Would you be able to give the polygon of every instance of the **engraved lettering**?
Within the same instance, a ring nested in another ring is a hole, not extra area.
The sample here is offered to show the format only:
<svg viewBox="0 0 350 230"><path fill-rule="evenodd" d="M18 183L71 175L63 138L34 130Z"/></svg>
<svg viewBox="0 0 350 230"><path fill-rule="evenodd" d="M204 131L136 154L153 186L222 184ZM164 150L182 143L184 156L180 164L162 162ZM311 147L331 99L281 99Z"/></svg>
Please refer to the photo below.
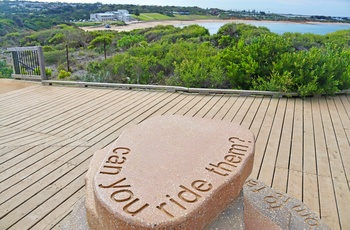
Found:
<svg viewBox="0 0 350 230"><path fill-rule="evenodd" d="M134 196L133 192L129 190L125 189L121 190L118 190L112 193L111 195L111 199L112 199L117 202L124 202L129 200L133 198ZM120 193L125 193L121 195L120 194ZM124 196L126 197L123 197Z"/></svg>
<svg viewBox="0 0 350 230"><path fill-rule="evenodd" d="M310 216L311 214L309 211L304 208L301 207L301 205L297 205L299 206L294 206L292 209L298 213L298 215L302 216L303 217Z"/></svg>
<svg viewBox="0 0 350 230"><path fill-rule="evenodd" d="M164 202L162 203L158 206L156 206L156 208L162 211L167 215L168 215L168 216L173 218L175 216L169 212L168 211L164 209L164 206L167 204Z"/></svg>
<svg viewBox="0 0 350 230"><path fill-rule="evenodd" d="M227 176L230 174L227 172L232 172L232 167L236 167L238 166L234 164L238 164L241 163L243 159L242 157L245 156L249 147L245 144L245 140L235 137L230 137L229 140L232 143L230 147L231 147L228 151L229 154L224 156L224 158L225 162L220 162L215 165L211 163L209 165L214 167L206 167L205 169L209 171L217 174L221 176Z"/></svg>
<svg viewBox="0 0 350 230"><path fill-rule="evenodd" d="M254 189L255 190L250 190L253 192L260 192L260 190L262 190L267 187L263 186L262 187Z"/></svg>
<svg viewBox="0 0 350 230"><path fill-rule="evenodd" d="M278 198L277 198L273 196L266 196L265 198L264 196L264 201L266 201L269 205L270 207L268 208L280 208L281 206L282 205L278 204Z"/></svg>
<svg viewBox="0 0 350 230"><path fill-rule="evenodd" d="M173 203L180 207L181 208L185 210L186 210L186 207L185 207L181 204L172 198L169 197L171 196L167 195L165 196L171 199L168 199Z"/></svg>
<svg viewBox="0 0 350 230"><path fill-rule="evenodd" d="M232 144L230 150L229 148L229 153L240 155L245 155L245 153L249 147L249 146L246 145L244 140L241 139L236 137L232 137L228 139L230 140L229 141L234 144Z"/></svg>
<svg viewBox="0 0 350 230"><path fill-rule="evenodd" d="M311 212L301 205L297 205L293 207L292 206L292 211L293 210L301 217L303 217L305 223L309 225L310 226L318 226L319 223L318 222L314 217L309 217L313 215L312 214Z"/></svg>
<svg viewBox="0 0 350 230"><path fill-rule="evenodd" d="M243 159L239 156L233 155L227 155L223 158L227 161L233 163L240 163L242 160ZM236 158L238 159L235 159Z"/></svg>
<svg viewBox="0 0 350 230"><path fill-rule="evenodd" d="M206 192L211 190L213 186L211 185L213 184L206 182L208 181L200 180L196 180L192 182L191 186L195 189L201 192Z"/></svg>
<svg viewBox="0 0 350 230"><path fill-rule="evenodd" d="M235 143L238 141L241 142L245 143L245 140L243 140L237 137L230 137L229 140L230 142Z"/></svg>
<svg viewBox="0 0 350 230"><path fill-rule="evenodd" d="M132 187L129 185L117 185L120 183L126 180L126 178L124 178L110 185L105 186L101 184L99 184L99 187L104 188L123 188Z"/></svg>
<svg viewBox="0 0 350 230"><path fill-rule="evenodd" d="M253 187L255 186L259 183L253 179L251 179L247 181L246 182L245 184L248 185L246 186Z"/></svg>
<svg viewBox="0 0 350 230"><path fill-rule="evenodd" d="M208 167L204 168L207 170L215 173L222 176L227 176L230 174L226 173L223 174L217 171L213 168L206 168Z"/></svg>
<svg viewBox="0 0 350 230"><path fill-rule="evenodd" d="M317 226L320 224L318 222L315 218L309 217L304 220L306 224L308 224L310 226Z"/></svg>
<svg viewBox="0 0 350 230"><path fill-rule="evenodd" d="M122 168L123 167L115 166L108 166L104 165L103 168L105 168L114 169L109 172L103 171L100 172L100 174L107 174L114 175L119 174Z"/></svg>
<svg viewBox="0 0 350 230"><path fill-rule="evenodd" d="M282 201L285 205L290 199L290 197L289 197L284 194L277 192L276 191L277 196L281 201L282 199Z"/></svg>
<svg viewBox="0 0 350 230"><path fill-rule="evenodd" d="M232 170L228 168L230 168L231 167L226 167L222 166L225 165L233 167L237 167L238 166L225 162L220 162L216 165L215 165L211 163L208 165L210 165L216 168L219 168L226 171L231 172L232 172Z"/></svg>
<svg viewBox="0 0 350 230"><path fill-rule="evenodd" d="M131 150L129 148L123 147L118 147L113 149L113 153L119 154L117 153L121 152L122 155L129 154ZM123 150L121 151L117 152L119 151L117 150Z"/></svg>
<svg viewBox="0 0 350 230"><path fill-rule="evenodd" d="M134 216L139 213L143 210L149 206L149 204L147 203L142 206L136 210L134 211L130 211L129 208L131 206L140 200L137 198L135 199L129 203L124 206L123 209L126 213L131 214L133 216Z"/></svg>
<svg viewBox="0 0 350 230"><path fill-rule="evenodd" d="M185 190L182 190L182 191L178 193L178 197L182 200L189 203L193 203L199 200L197 199L202 197L198 194L189 189L184 186L180 185L180 187Z"/></svg>
<svg viewBox="0 0 350 230"><path fill-rule="evenodd" d="M125 162L126 158L124 157L122 157L123 160L122 161L118 161L119 157L120 156L111 155L113 156L110 156L106 162L106 163L119 164L123 164Z"/></svg>

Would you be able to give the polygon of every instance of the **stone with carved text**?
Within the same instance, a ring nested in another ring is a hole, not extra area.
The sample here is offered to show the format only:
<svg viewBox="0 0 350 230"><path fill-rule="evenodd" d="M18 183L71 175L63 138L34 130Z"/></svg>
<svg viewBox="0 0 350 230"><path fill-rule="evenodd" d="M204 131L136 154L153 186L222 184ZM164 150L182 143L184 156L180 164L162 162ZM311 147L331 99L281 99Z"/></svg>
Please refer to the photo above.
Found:
<svg viewBox="0 0 350 230"><path fill-rule="evenodd" d="M93 198L87 198L87 214L90 226L94 229L149 229L153 228L162 229L200 229L206 226L238 196L246 179L251 172L253 164L254 144L254 137L252 133L241 126L226 122L175 116L165 116L149 119L142 123L126 130L104 153L94 157L88 174L91 185L87 186L87 196L93 196Z"/></svg>

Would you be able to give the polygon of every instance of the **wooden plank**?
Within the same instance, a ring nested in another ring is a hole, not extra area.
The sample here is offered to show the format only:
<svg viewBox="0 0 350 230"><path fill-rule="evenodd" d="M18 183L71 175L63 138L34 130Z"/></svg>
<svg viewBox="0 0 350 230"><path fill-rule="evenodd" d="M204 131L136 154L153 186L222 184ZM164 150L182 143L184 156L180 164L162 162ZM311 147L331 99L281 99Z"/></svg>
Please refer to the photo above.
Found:
<svg viewBox="0 0 350 230"><path fill-rule="evenodd" d="M76 148L70 153L75 154L65 162L62 160L59 162L55 162L40 169L42 171L32 175L35 178L28 178L27 180L21 181L18 183L23 186L18 186L11 188L12 192L12 196L8 195L10 192L4 193L11 199L2 198L1 207L6 208L6 210L1 211L1 218L5 216L9 213L16 209L29 200L34 196L38 194L44 190L55 191L58 189L65 187L63 186L52 186L59 180L63 177L68 178L72 178L71 172L83 163L87 165L88 164L88 160L91 156L91 152L85 150L87 149L80 148ZM84 183L82 180L81 184L83 187Z"/></svg>
<svg viewBox="0 0 350 230"><path fill-rule="evenodd" d="M196 115L212 98L213 96L209 95L211 96L205 96L189 110L184 113L183 115L192 117Z"/></svg>
<svg viewBox="0 0 350 230"><path fill-rule="evenodd" d="M15 147L11 150L6 153L8 154L5 154L0 157L0 173L1 173L10 168L16 166L16 165L29 157L31 157L31 155L28 156L27 152L30 150L34 151L36 151L32 149L39 148L38 146L34 147L35 146L24 145L26 146L16 147Z"/></svg>
<svg viewBox="0 0 350 230"><path fill-rule="evenodd" d="M40 123L30 128L37 132L45 132L47 133L63 125L71 123L76 121L80 118L86 116L90 114L96 113L101 110L106 109L111 106L120 101L126 100L129 97L133 97L136 93L136 91L129 94L125 91L111 91L111 93L103 95L95 100L91 101L87 104L83 106L76 107L71 110L66 112L59 117L55 117L54 121L48 120L50 121ZM119 98L116 101L110 100L111 97Z"/></svg>
<svg viewBox="0 0 350 230"><path fill-rule="evenodd" d="M98 127L101 122L104 123L108 122L115 117L127 112L129 110L143 103L153 96L153 93L149 93L139 92L141 93L134 94L126 100L122 99L123 100L117 100L107 108L98 109L93 113L83 117L81 117L73 123L68 123L61 126L53 130L49 129L44 131L52 135L67 135L70 137L75 137L80 138L84 133L82 132L87 132L93 130Z"/></svg>
<svg viewBox="0 0 350 230"><path fill-rule="evenodd" d="M335 195L336 204L339 217L340 227L345 228L346 226L350 226L350 219L347 217L350 212L350 207L348 204L350 201L350 191L348 186L348 182L346 176L341 154L338 146L336 133L333 126L336 126L336 120L332 120L329 109L327 105L327 99L321 98L324 100L320 100L320 107L322 112L321 114L326 143L327 147L328 158L331 170L331 173Z"/></svg>
<svg viewBox="0 0 350 230"><path fill-rule="evenodd" d="M350 119L346 122L345 126L345 128L343 123L336 106L334 100L326 100L330 115L330 118L329 118L332 123L333 129L335 135L334 140L336 143L337 147L339 151L339 155L343 170L343 172L347 182L348 182L348 187L350 191L349 181L350 179L350 143L347 135L345 131L346 126L350 126ZM350 106L350 102L349 105L347 106Z"/></svg>
<svg viewBox="0 0 350 230"><path fill-rule="evenodd" d="M67 220L63 217L65 217L73 210L75 203L81 199L85 194L85 187L84 187L80 189L75 193L73 194L67 199L58 206L54 207L50 212L41 219L36 222L32 227L33 230L38 229L38 230L45 229L49 229L53 228L57 225L60 225L61 220ZM62 229L62 225L60 229Z"/></svg>
<svg viewBox="0 0 350 230"><path fill-rule="evenodd" d="M314 124L315 147L316 151L317 163L317 167L319 187L320 211L320 215L323 220L333 229L340 229L337 209L335 196L329 163L327 152L327 148L325 140L323 126L323 122L321 116L321 109L319 103L318 98L312 98L312 112Z"/></svg>
<svg viewBox="0 0 350 230"><path fill-rule="evenodd" d="M349 118L350 120L350 110L349 106L346 105L349 105L350 101L350 96L348 95L342 95L344 96L340 97L341 101L343 104L345 110L347 114L347 115Z"/></svg>
<svg viewBox="0 0 350 230"><path fill-rule="evenodd" d="M248 97L239 97L235 102L230 108L224 115L222 118L222 120L227 121L232 121L233 119L236 115L240 109L241 108Z"/></svg>
<svg viewBox="0 0 350 230"><path fill-rule="evenodd" d="M149 117L153 115L158 115L154 113L160 110L176 97L176 95L167 93L161 96L162 97L152 101L153 102L146 104L149 105L142 108L140 108L135 112L133 112L128 116L124 119L114 121L110 126L101 133L95 136L91 140L91 142L96 143L100 146L99 148L105 147L113 142L121 133L125 129L141 122Z"/></svg>
<svg viewBox="0 0 350 230"><path fill-rule="evenodd" d="M49 132L52 135L68 136L70 138L76 138L84 140L82 136L86 135L94 130L107 123L111 121L114 117L118 117L122 115L130 110L134 109L145 101L150 100L153 94L149 93L139 94L135 97L130 97L125 100L121 101L116 100L116 103L108 108L102 109L98 109L96 113L89 114L87 117L82 117L75 121L74 124L70 124L64 125L54 130ZM110 99L113 101L113 97Z"/></svg>
<svg viewBox="0 0 350 230"><path fill-rule="evenodd" d="M250 128L251 125L254 120L255 116L256 117L263 99L263 97L255 97L253 102L251 106L244 116L243 120L239 123L243 126L247 128Z"/></svg>
<svg viewBox="0 0 350 230"><path fill-rule="evenodd" d="M280 140L284 119L287 101L285 98L281 98L278 103L276 112L275 117L272 124L271 131L268 141L263 154L263 158L260 170L259 176L259 180L265 183L269 186L272 186L273 176L278 153L280 145Z"/></svg>
<svg viewBox="0 0 350 230"><path fill-rule="evenodd" d="M49 171L50 173L52 169L47 169L56 165L60 165L64 162L76 156L75 154L79 154L81 152L72 151L74 147L66 146L68 147L57 148L59 147L50 147L43 149L35 149L40 152L35 156L42 157L39 161L38 158L32 158L20 165L16 166L19 168L12 168L1 174L1 191L0 204L7 200L15 194L17 194L24 189L31 185L32 183L37 181L46 176ZM26 166L23 164L28 161L28 165ZM10 170L10 173L6 172Z"/></svg>
<svg viewBox="0 0 350 230"><path fill-rule="evenodd" d="M8 125L12 123L14 118L14 117L21 121L21 119L27 119L39 113L41 114L41 113L56 109L58 105L62 103L63 102L68 103L73 100L69 100L70 97L77 97L82 94L84 95L83 91L82 91L78 89L74 92L69 93L69 90L66 94L59 96L57 97L59 98L54 98L57 92L52 92L52 94L46 98L46 103L39 103L35 100L34 99L35 105L34 103L32 107L27 107L26 102L26 100L20 101L24 104L20 106L20 109L16 109L10 113L5 117L1 119L1 123L4 125ZM22 107L25 106L24 108Z"/></svg>
<svg viewBox="0 0 350 230"><path fill-rule="evenodd" d="M219 101L208 111L209 112L205 114L204 118L208 118L213 119L215 116L222 108L228 101L230 97L230 95L223 95Z"/></svg>
<svg viewBox="0 0 350 230"><path fill-rule="evenodd" d="M173 115L169 111L183 102L187 97L187 95L185 94L174 94L174 99L169 102L164 106L160 108L157 112L152 114L149 118L162 115Z"/></svg>
<svg viewBox="0 0 350 230"><path fill-rule="evenodd" d="M171 93L165 93L155 99L151 102L146 104L145 105L124 118L118 117L119 118L112 121L114 122L102 128L104 132L95 132L95 134L90 136L88 140L94 143L98 143L104 147L114 141L124 129L133 125L137 124L152 115L156 111L164 106L170 101L172 100L175 95Z"/></svg>
<svg viewBox="0 0 350 230"><path fill-rule="evenodd" d="M202 118L214 107L223 96L223 95L218 94L220 95L215 95L211 98L210 99L207 104L200 109L197 113L192 116L194 116Z"/></svg>
<svg viewBox="0 0 350 230"><path fill-rule="evenodd" d="M183 97L184 96L182 101L181 101L164 113L164 114L173 115L182 108L188 104L192 102L191 101L195 99L198 96L195 94L190 94L182 93Z"/></svg>
<svg viewBox="0 0 350 230"><path fill-rule="evenodd" d="M319 176L319 187L320 203L320 207L321 219L332 229L341 229L339 222L338 214L336 204L335 195L334 197L333 183L332 178L329 177Z"/></svg>
<svg viewBox="0 0 350 230"><path fill-rule="evenodd" d="M291 150L291 143L293 130L294 110L295 103L295 99L289 98L287 101L285 116L283 124L280 142L280 146L277 157L275 165L275 171L273 177L273 182L272 187L277 190L285 193L287 192L287 188L289 168L289 162Z"/></svg>
<svg viewBox="0 0 350 230"><path fill-rule="evenodd" d="M289 166L289 171L287 193L293 197L298 198L296 199L302 200L303 182L303 174L302 176L303 168L303 100L296 100L295 105L294 112L293 129L292 142L290 159Z"/></svg>
<svg viewBox="0 0 350 230"><path fill-rule="evenodd" d="M310 98L304 98L304 126L303 130L304 134L304 140L303 171L303 203L320 216L319 209L320 211L319 200L319 189L317 173L317 158L315 149L314 132L314 127L312 115L312 106Z"/></svg>
<svg viewBox="0 0 350 230"><path fill-rule="evenodd" d="M278 98L272 98L270 102L265 116L263 121L259 132L257 138L256 136L255 150L254 163L254 167L252 172L251 177L260 179L259 178L259 174L261 169L261 166L263 162L265 149L267 145L268 141L271 131L271 129L275 115L277 108L279 100Z"/></svg>
<svg viewBox="0 0 350 230"><path fill-rule="evenodd" d="M264 119L270 103L271 99L271 97L263 97L262 101L259 107L253 120L248 127L255 135L255 139L257 139L258 136Z"/></svg>
<svg viewBox="0 0 350 230"><path fill-rule="evenodd" d="M74 181L69 182L63 189L53 195L47 200L38 207L34 209L23 218L14 225L13 224L12 228L19 228L22 226L27 226L31 229L34 225L38 229L43 229L38 227L41 225L36 225L39 221L44 225L46 225L47 222L40 221L43 219L48 215L52 214L51 218L57 218L55 215L56 214L55 209L61 205L62 201L69 200L71 205L75 204L71 201L76 201L82 197L84 190L84 186L85 170L79 177L74 179Z"/></svg>
<svg viewBox="0 0 350 230"><path fill-rule="evenodd" d="M89 160L91 155L89 153L90 157L86 158L83 162L70 171L69 175L64 176L60 178L51 185L47 187L43 190L31 197L11 211L1 218L0 224L0 228L7 228L12 226L27 216L35 210L38 210L38 207L41 207L44 203L49 201L48 206L52 203L57 202L61 202L60 196L61 197L67 196L70 192L64 192L67 190L69 191L71 188L66 189L66 185L70 185L71 184L78 187L72 187L76 190L84 185L84 175L89 165ZM30 225L32 224L30 219L35 220L35 218L26 219L26 225ZM60 193L58 199L59 200L51 199L55 194ZM78 177L80 177L77 183L71 183L73 178L73 180Z"/></svg>
<svg viewBox="0 0 350 230"><path fill-rule="evenodd" d="M201 95L197 95L195 98L185 105L180 109L178 111L177 110L175 114L180 115L184 115L190 111L194 106L206 97L207 96Z"/></svg>
<svg viewBox="0 0 350 230"><path fill-rule="evenodd" d="M235 95L231 95L225 103L218 112L214 115L213 119L215 119L222 120L225 116L230 108L234 106L234 105L239 98L239 97Z"/></svg>
<svg viewBox="0 0 350 230"><path fill-rule="evenodd" d="M92 140L97 136L105 131L109 129L117 123L122 121L126 121L126 118L131 118L133 115L138 113L138 111L143 111L149 106L153 105L157 102L159 102L167 96L169 96L164 93L160 94L155 93L151 95L154 97L147 98L147 100L142 102L142 104L138 104L138 106L132 105L134 107L132 107L128 110L127 111L122 113L118 113L117 111L110 116L101 123L91 126L93 130L89 129L87 132L83 132L77 133L76 137L83 138L88 141ZM116 130L116 128L113 129Z"/></svg>
<svg viewBox="0 0 350 230"><path fill-rule="evenodd" d="M80 94L75 97L75 100L67 100L63 103L58 104L51 106L48 108L42 108L34 113L26 113L23 118L16 117L16 120L11 120L7 122L3 122L4 125L8 125L12 127L20 127L23 129L27 129L35 125L48 120L53 119L60 116L65 113L74 108L82 106L86 103L88 103L106 94L111 93L108 91L103 91L100 95L96 95L93 91L86 91ZM59 110L56 109L59 108Z"/></svg>
<svg viewBox="0 0 350 230"><path fill-rule="evenodd" d="M346 107L350 107L350 102L343 104L342 100L340 99L345 96L341 96L343 97L335 97L334 99L335 105L337 109L338 113L342 123L344 131L345 131L349 144L350 142L350 118L347 113L346 111Z"/></svg>
<svg viewBox="0 0 350 230"><path fill-rule="evenodd" d="M62 137L51 137L50 139L46 139L45 141L41 140L32 142L23 146L11 146L11 150L2 156L0 157L2 170L4 171L12 167L17 167L17 170L20 170L18 165L17 164L30 159L30 158L35 156L36 153L41 152L37 149L44 149L49 147L53 145L60 146L66 145L75 146L77 145L71 145L76 141Z"/></svg>
<svg viewBox="0 0 350 230"><path fill-rule="evenodd" d="M1 144L6 145L21 145L21 146L29 144L35 141L39 141L42 143L44 143L50 140L56 138L49 135L39 133L35 133L27 132L29 134L18 138L16 137L11 140L7 140L7 141Z"/></svg>
<svg viewBox="0 0 350 230"><path fill-rule="evenodd" d="M70 219L71 210L68 210L64 215L62 219L60 220L58 220L60 221L56 223L55 222L53 226L49 226L46 228L45 226L45 229L58 230L63 230L66 225L67 221L71 220Z"/></svg>
<svg viewBox="0 0 350 230"><path fill-rule="evenodd" d="M49 106L53 107L53 103L57 101L63 100L67 100L67 97L72 97L81 91L77 88L75 91L71 90L65 90L62 88L57 89L53 88L44 88L45 90L42 90L43 88L39 88L39 90L37 90L28 95L20 95L16 98L11 99L6 102L1 102L1 106L7 110L4 110L2 115L7 115L3 117L0 117L0 121L2 121L10 118L14 115L18 115L19 113L23 113L45 106ZM12 103L15 99L16 103Z"/></svg>
<svg viewBox="0 0 350 230"><path fill-rule="evenodd" d="M249 96L251 97L246 97L245 101L244 102L240 108L237 112L231 119L230 121L239 124L241 124L246 115L251 107L253 103L255 98L254 96ZM227 118L229 118L228 116Z"/></svg>
<svg viewBox="0 0 350 230"><path fill-rule="evenodd" d="M0 103L8 102L12 99L15 99L16 97L20 97L24 95L28 96L31 94L29 93L36 92L44 89L43 88L40 84L34 84L33 86L29 86L21 89L20 90L8 91L10 92L0 94Z"/></svg>

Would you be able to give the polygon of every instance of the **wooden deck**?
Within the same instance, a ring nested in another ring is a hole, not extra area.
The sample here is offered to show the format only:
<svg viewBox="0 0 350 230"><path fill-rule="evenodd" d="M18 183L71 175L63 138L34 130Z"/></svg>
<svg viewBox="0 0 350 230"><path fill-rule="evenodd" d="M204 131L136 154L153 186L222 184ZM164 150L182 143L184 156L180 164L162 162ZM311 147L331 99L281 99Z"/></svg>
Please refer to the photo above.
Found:
<svg viewBox="0 0 350 230"><path fill-rule="evenodd" d="M333 229L350 229L350 95L301 99L297 98L273 98L269 96L243 97L235 95L206 95L169 92L46 86L36 85L0 95L0 229L58 229L69 215L75 202L84 195L84 177L93 153L114 141L123 130L153 116L168 114L173 114L231 121L249 128L256 134L256 154L252 177L301 200L314 211Z"/></svg>

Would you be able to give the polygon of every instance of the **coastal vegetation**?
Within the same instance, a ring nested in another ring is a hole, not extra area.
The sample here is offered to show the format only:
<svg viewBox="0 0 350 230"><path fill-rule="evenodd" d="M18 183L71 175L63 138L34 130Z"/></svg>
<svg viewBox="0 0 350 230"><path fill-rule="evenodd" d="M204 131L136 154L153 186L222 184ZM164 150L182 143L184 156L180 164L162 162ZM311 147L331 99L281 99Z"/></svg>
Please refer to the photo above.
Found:
<svg viewBox="0 0 350 230"><path fill-rule="evenodd" d="M88 74L78 80L148 84L175 85L189 87L235 89L247 89L292 92L297 92L302 96L317 94L330 94L350 88L350 30L340 31L322 36L322 35L290 33L279 35L272 33L266 28L242 24L231 23L222 27L216 35L210 35L206 29L197 25L186 26L182 29L171 26L158 26L151 29L140 30L127 33L120 40L126 39L130 41L127 46L117 45L120 52L101 62L90 62L88 69Z"/></svg>
<svg viewBox="0 0 350 230"><path fill-rule="evenodd" d="M287 92L297 92L303 96L318 94L330 94L350 88L350 30L339 31L325 35L290 33L279 35L272 33L266 28L243 24L229 23L220 28L217 34L210 35L206 28L196 25L192 25L181 28L172 26L157 26L153 28L135 30L130 32L100 31L86 32L74 26L58 25L52 29L25 34L17 33L7 34L4 44L10 43L15 46L28 46L39 45L43 47L46 64L54 70L52 76L61 79L70 80L144 84L169 85L204 88L247 89ZM66 51L69 51L69 69L67 69ZM102 56L106 50L106 59Z"/></svg>
<svg viewBox="0 0 350 230"><path fill-rule="evenodd" d="M288 92L297 92L303 96L318 94L330 94L350 88L350 29L324 35L293 33L287 33L280 35L271 32L266 28L243 24L229 23L221 27L217 34L211 35L206 28L196 25L186 26L182 28L171 26L159 26L127 32L118 32L111 30L86 32L77 26L100 26L96 22L64 22L59 11L49 11L57 13L57 17L48 18L41 14L26 14L28 15L0 13L0 47L25 46L43 46L45 61L52 78L67 80L167 85L203 88L246 89ZM195 11L198 17L224 17L224 12L208 9L204 10L196 7L182 8L154 8L133 6L128 9L137 14L140 20L144 17L159 20L190 16ZM9 77L12 69L6 61L0 60L0 77ZM96 5L99 11L113 10L121 6L109 5ZM259 15L259 18L269 17L269 14L258 12L246 12L246 15ZM79 15L83 14L93 4L81 5ZM190 15L183 15L178 12L189 12ZM73 7L68 4L67 12Z"/></svg>

